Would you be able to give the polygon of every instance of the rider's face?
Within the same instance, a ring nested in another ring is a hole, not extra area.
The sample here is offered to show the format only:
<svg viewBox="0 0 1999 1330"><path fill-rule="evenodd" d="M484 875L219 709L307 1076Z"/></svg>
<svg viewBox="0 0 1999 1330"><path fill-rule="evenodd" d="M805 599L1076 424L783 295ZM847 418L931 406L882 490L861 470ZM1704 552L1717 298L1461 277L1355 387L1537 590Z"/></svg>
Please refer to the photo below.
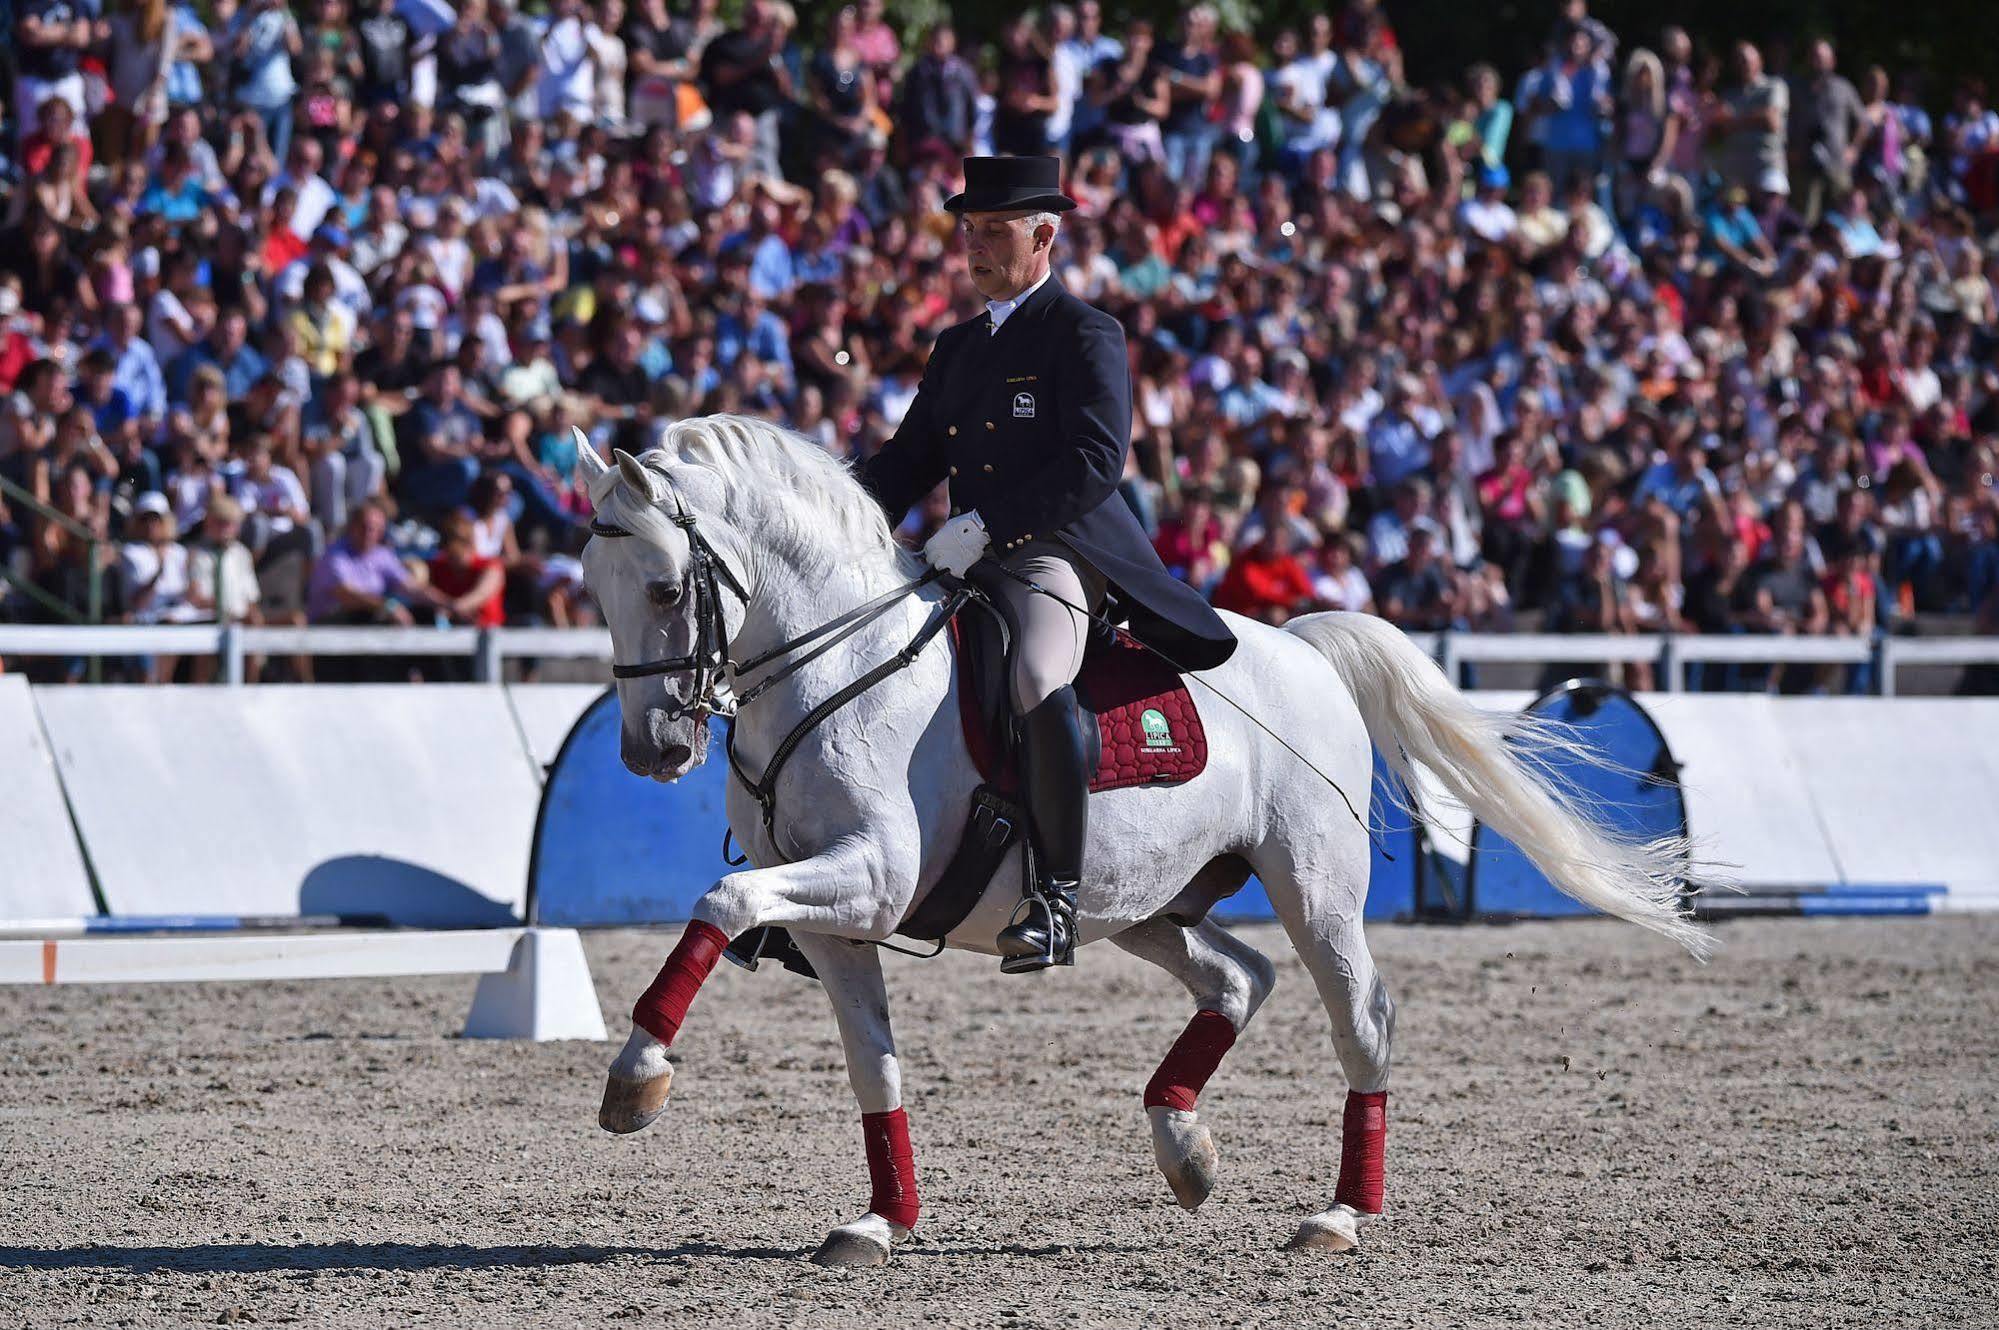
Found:
<svg viewBox="0 0 1999 1330"><path fill-rule="evenodd" d="M970 212L963 215L959 225L965 241L969 273L976 288L986 300L1008 300L1020 294L1046 271L1054 229L1046 224L1031 229L1026 220L1030 214L1017 212Z"/></svg>

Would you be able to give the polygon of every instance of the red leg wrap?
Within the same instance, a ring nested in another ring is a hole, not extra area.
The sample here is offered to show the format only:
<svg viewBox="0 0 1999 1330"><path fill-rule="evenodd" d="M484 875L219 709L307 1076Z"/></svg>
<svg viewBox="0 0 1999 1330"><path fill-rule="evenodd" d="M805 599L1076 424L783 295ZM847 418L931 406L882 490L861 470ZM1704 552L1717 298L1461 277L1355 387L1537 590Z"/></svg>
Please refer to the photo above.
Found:
<svg viewBox="0 0 1999 1330"><path fill-rule="evenodd" d="M869 1209L874 1213L905 1229L914 1228L920 1208L906 1113L901 1107L888 1112L863 1113L862 1122L872 1187Z"/></svg>
<svg viewBox="0 0 1999 1330"><path fill-rule="evenodd" d="M1146 1087L1143 1101L1147 1107L1164 1106L1183 1111L1193 1111L1200 1093L1237 1037L1237 1031L1228 1019L1218 1012L1204 1009L1196 1013L1178 1038Z"/></svg>
<svg viewBox="0 0 1999 1330"><path fill-rule="evenodd" d="M1387 1091L1364 1093L1349 1091L1344 1111L1341 1163L1334 1201L1366 1214L1381 1214L1384 1207L1384 1159Z"/></svg>
<svg viewBox="0 0 1999 1330"><path fill-rule="evenodd" d="M711 924L698 920L692 921L657 976L635 1005L632 1018L636 1025L670 1047L674 1041L691 1001L718 961L729 939Z"/></svg>

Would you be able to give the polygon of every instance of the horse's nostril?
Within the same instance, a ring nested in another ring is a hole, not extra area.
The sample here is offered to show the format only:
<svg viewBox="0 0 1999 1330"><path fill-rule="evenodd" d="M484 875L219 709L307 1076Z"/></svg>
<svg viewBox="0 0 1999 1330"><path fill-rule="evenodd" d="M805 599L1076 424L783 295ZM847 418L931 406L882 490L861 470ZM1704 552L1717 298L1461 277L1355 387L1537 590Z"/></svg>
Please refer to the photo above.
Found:
<svg viewBox="0 0 1999 1330"><path fill-rule="evenodd" d="M659 769L670 770L678 768L685 764L692 756L692 749L686 744L672 744L663 749Z"/></svg>

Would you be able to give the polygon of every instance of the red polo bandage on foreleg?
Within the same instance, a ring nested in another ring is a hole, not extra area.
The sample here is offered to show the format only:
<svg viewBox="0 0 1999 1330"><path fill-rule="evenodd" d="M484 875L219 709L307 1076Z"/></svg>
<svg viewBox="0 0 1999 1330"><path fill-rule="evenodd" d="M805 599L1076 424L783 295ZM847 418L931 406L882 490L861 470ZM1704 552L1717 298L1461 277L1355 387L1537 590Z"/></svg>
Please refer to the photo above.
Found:
<svg viewBox="0 0 1999 1330"><path fill-rule="evenodd" d="M1349 1091L1344 1109L1341 1163L1335 1198L1335 1204L1344 1204L1363 1214L1381 1214L1384 1207L1384 1160L1387 1091L1367 1093Z"/></svg>
<svg viewBox="0 0 1999 1330"><path fill-rule="evenodd" d="M872 1188L869 1210L903 1229L914 1228L920 1208L906 1113L899 1107L889 1112L863 1113L862 1122Z"/></svg>
<svg viewBox="0 0 1999 1330"><path fill-rule="evenodd" d="M667 1045L672 1045L694 995L715 967L729 939L711 924L698 920L692 921L651 985L636 1003L632 1015L633 1023Z"/></svg>
<svg viewBox="0 0 1999 1330"><path fill-rule="evenodd" d="M1183 1111L1193 1111L1201 1091L1235 1041L1238 1032L1228 1019L1216 1011L1204 1009L1197 1012L1178 1038L1146 1087L1144 1101L1146 1107L1163 1106Z"/></svg>

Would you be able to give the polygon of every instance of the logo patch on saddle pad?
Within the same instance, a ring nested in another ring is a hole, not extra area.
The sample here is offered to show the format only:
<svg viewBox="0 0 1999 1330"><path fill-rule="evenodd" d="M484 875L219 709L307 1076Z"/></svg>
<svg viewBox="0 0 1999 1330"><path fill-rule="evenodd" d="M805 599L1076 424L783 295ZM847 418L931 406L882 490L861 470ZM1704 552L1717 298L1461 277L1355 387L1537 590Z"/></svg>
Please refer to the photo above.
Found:
<svg viewBox="0 0 1999 1330"><path fill-rule="evenodd" d="M1017 418L1034 418L1036 414L1036 405L1034 396L1030 393L1022 392L1016 394L1013 399L1013 415Z"/></svg>
<svg viewBox="0 0 1999 1330"><path fill-rule="evenodd" d="M1148 708L1141 715L1140 722L1146 748L1179 751L1172 738L1169 724L1163 713L1156 709Z"/></svg>

